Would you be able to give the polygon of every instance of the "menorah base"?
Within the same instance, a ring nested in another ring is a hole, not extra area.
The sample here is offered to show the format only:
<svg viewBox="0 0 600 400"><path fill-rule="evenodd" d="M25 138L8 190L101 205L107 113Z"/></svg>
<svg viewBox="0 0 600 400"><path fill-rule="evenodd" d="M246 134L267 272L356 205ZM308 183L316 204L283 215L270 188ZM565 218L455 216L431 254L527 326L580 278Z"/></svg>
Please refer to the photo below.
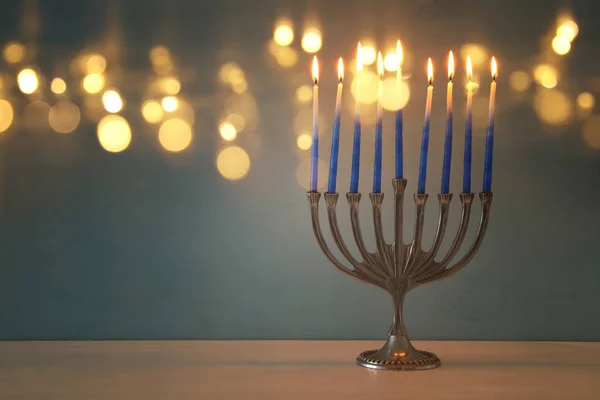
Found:
<svg viewBox="0 0 600 400"><path fill-rule="evenodd" d="M390 335L385 345L380 350L368 350L360 353L356 360L357 364L363 367L382 370L424 370L436 368L441 365L441 361L435 354L425 351L421 351L414 348L406 336L398 336Z"/></svg>

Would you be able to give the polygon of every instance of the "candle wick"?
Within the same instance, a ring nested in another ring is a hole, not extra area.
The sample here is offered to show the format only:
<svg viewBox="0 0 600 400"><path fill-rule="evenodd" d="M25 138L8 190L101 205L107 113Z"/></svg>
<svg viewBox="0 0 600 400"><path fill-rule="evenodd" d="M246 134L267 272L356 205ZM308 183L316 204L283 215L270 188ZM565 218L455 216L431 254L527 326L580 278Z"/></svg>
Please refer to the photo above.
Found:
<svg viewBox="0 0 600 400"><path fill-rule="evenodd" d="M316 78L314 78L314 85L317 86L318 86L318 79Z"/></svg>
<svg viewBox="0 0 600 400"><path fill-rule="evenodd" d="M343 82L343 77L340 77L339 79L339 83L342 84Z"/></svg>

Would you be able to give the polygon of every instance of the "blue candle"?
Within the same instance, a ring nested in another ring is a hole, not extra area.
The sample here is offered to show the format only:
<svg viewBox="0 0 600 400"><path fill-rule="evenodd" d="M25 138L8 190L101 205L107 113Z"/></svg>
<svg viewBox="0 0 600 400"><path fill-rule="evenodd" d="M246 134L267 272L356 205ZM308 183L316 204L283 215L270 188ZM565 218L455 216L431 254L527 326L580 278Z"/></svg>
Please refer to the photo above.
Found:
<svg viewBox="0 0 600 400"><path fill-rule="evenodd" d="M339 81L337 91L334 123L333 128L329 175L328 192L331 193L336 193L337 172L339 147L340 126L341 114L341 105L343 85L343 75L344 75L342 58L340 58L338 64L338 75Z"/></svg>
<svg viewBox="0 0 600 400"><path fill-rule="evenodd" d="M449 192L451 169L452 148L453 138L453 107L452 103L453 81L452 81L454 73L454 60L452 51L450 50L448 62L448 74L447 97L446 128L442 176L441 193L445 194Z"/></svg>
<svg viewBox="0 0 600 400"><path fill-rule="evenodd" d="M492 180L493 151L494 141L494 126L495 104L497 69L496 61L494 57L492 59L492 81L490 91L489 114L489 120L486 137L486 144L484 166L483 192L491 192Z"/></svg>
<svg viewBox="0 0 600 400"><path fill-rule="evenodd" d="M425 193L426 181L427 165L428 149L429 137L430 123L432 99L433 87L433 70L431 58L428 58L428 78L429 86L428 84L424 126L422 135L421 154L419 172L418 189L418 193L422 194Z"/></svg>
<svg viewBox="0 0 600 400"><path fill-rule="evenodd" d="M314 84L313 89L313 119L312 140L311 159L310 190L312 192L317 192L318 163L318 92L318 64L316 55L313 60L312 72Z"/></svg>
<svg viewBox="0 0 600 400"><path fill-rule="evenodd" d="M353 142L352 165L351 176L350 193L358 193L360 157L361 135L360 106L359 92L360 86L360 80L361 72L363 67L362 62L362 50L360 42L358 45L356 61L357 67L355 82L355 101L356 99L354 118L354 133Z"/></svg>
<svg viewBox="0 0 600 400"><path fill-rule="evenodd" d="M466 123L465 134L464 167L463 174L463 193L471 193L471 175L472 153L472 82L471 84L472 76L472 65L470 55L467 58L467 75L468 79L467 88Z"/></svg>
<svg viewBox="0 0 600 400"><path fill-rule="evenodd" d="M400 107L396 112L396 127L395 131L396 135L395 162L395 179L403 179L403 111ZM397 41L397 56L398 60L397 75L397 87L396 89L399 103L402 101L401 96L402 65L403 57L403 53L400 41Z"/></svg>
<svg viewBox="0 0 600 400"><path fill-rule="evenodd" d="M379 52L377 61L378 65L378 73L379 77L378 90L378 99L376 111L376 122L375 145L374 163L373 182L373 193L381 193L382 165L382 114L383 116L381 101L383 85L383 60L381 52Z"/></svg>

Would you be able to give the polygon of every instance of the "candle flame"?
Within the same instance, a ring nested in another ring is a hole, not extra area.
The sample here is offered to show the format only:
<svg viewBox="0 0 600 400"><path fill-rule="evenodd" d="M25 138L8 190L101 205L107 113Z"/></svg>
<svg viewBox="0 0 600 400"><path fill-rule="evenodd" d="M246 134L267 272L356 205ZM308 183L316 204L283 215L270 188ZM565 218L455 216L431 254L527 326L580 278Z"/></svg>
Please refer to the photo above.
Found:
<svg viewBox="0 0 600 400"><path fill-rule="evenodd" d="M471 58L469 55L467 58L467 68L466 66L467 72L467 76L469 81L473 80L472 79L473 74L473 70Z"/></svg>
<svg viewBox="0 0 600 400"><path fill-rule="evenodd" d="M429 58L427 68L428 80L430 87L433 83L433 67L431 58Z"/></svg>
<svg viewBox="0 0 600 400"><path fill-rule="evenodd" d="M362 46L360 42L359 41L357 49L357 53L356 62L357 72L359 72L363 70L363 59Z"/></svg>
<svg viewBox="0 0 600 400"><path fill-rule="evenodd" d="M398 64L398 68L400 68L402 66L403 62L403 51L402 46L400 40L398 40L397 43L397 52Z"/></svg>
<svg viewBox="0 0 600 400"><path fill-rule="evenodd" d="M453 52L451 51L449 52L448 65L448 77L449 81L452 81L454 74L454 59Z"/></svg>
<svg viewBox="0 0 600 400"><path fill-rule="evenodd" d="M495 81L497 78L498 73L496 60L495 57L492 57L491 67L492 79Z"/></svg>
<svg viewBox="0 0 600 400"><path fill-rule="evenodd" d="M338 74L339 82L342 83L344 76L344 66L342 58L340 56L338 63Z"/></svg>
<svg viewBox="0 0 600 400"><path fill-rule="evenodd" d="M377 68L378 74L380 79L383 79L384 70L382 53L380 52L378 52L377 64Z"/></svg>
<svg viewBox="0 0 600 400"><path fill-rule="evenodd" d="M317 58L318 57L314 56L312 67L312 77L315 85L319 84L318 83L319 75L319 70Z"/></svg>

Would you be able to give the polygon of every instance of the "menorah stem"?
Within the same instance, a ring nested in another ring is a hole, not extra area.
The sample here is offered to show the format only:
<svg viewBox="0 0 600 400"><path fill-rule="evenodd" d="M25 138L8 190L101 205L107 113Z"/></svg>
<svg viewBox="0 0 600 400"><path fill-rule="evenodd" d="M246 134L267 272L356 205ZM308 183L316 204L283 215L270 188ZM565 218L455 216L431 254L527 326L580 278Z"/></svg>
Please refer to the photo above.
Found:
<svg viewBox="0 0 600 400"><path fill-rule="evenodd" d="M403 239L403 213L404 195L407 182L405 179L394 179L392 183L393 184L395 205L395 221L394 230L395 234L394 251L394 276L398 276L402 272L405 247Z"/></svg>
<svg viewBox="0 0 600 400"><path fill-rule="evenodd" d="M409 289L409 287L406 283L399 285L395 285L389 289L392 298L393 304L393 321L389 331L389 336L406 336L407 334L406 328L404 324L403 317L403 308L404 300Z"/></svg>

